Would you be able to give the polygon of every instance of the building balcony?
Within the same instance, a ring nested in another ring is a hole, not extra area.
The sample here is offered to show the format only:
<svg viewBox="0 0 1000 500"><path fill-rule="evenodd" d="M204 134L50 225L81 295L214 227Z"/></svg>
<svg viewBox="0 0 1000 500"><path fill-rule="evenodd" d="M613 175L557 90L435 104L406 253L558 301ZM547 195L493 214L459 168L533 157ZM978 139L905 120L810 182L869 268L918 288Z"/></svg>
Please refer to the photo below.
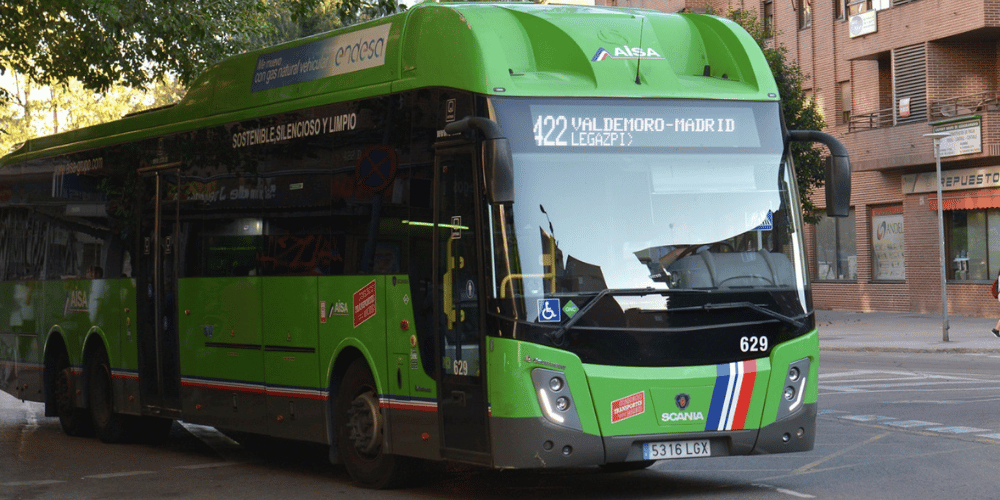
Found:
<svg viewBox="0 0 1000 500"><path fill-rule="evenodd" d="M926 118L902 122L896 115L897 110L892 108L851 115L847 123L847 132L842 139L851 154L852 168L857 171L888 170L923 164L934 164L932 141L923 136L936 128L951 124L963 130L963 140L970 143L963 146L972 152L946 157L944 162L954 162L1000 156L1000 144L995 139L1000 131L1000 92L991 91L965 95L947 97L928 103Z"/></svg>
<svg viewBox="0 0 1000 500"><path fill-rule="evenodd" d="M847 60L873 59L894 49L924 42L951 39L969 39L992 40L1000 39L1000 24L995 13L1000 7L1000 0L928 1L924 0L895 5L891 8L875 12L874 31L859 36L851 37L851 20L841 24L837 29L838 49L841 58Z"/></svg>

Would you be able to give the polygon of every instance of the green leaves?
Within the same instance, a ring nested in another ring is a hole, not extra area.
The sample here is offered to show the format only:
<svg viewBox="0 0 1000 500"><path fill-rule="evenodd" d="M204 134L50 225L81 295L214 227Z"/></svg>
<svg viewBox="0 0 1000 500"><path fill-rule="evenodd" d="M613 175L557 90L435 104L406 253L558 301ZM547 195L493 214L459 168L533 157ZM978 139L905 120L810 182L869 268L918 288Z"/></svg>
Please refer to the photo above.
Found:
<svg viewBox="0 0 1000 500"><path fill-rule="evenodd" d="M114 83L143 88L167 74L175 74L182 84L187 84L209 65L230 55L256 47L254 42L271 29L266 16L270 3L265 0L35 0L31 2L0 2L0 70L14 70L42 83L65 82L74 77L94 91L105 91ZM320 0L303 0L297 3L305 9Z"/></svg>
<svg viewBox="0 0 1000 500"><path fill-rule="evenodd" d="M764 42L775 35L764 24L757 11L736 9L729 12L726 17L741 25L755 40L763 51L778 86L785 122L789 130L822 130L827 127L814 99L808 97L802 86L808 78L797 64L786 61L787 49L783 46L768 45ZM800 193L804 220L808 223L816 224L821 218L822 210L817 208L811 197L815 189L823 186L825 179L825 163L821 150L816 148L810 143L792 143L791 151Z"/></svg>

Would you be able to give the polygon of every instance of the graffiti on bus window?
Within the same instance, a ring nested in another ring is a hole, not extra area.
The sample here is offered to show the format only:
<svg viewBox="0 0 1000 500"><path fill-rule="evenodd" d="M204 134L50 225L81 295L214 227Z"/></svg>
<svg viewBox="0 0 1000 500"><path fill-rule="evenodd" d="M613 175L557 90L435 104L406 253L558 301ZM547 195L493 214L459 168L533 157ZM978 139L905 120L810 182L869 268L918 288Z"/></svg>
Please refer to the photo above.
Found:
<svg viewBox="0 0 1000 500"><path fill-rule="evenodd" d="M266 236L265 253L258 258L264 270L264 275L303 275L316 274L320 275L339 274L343 271L344 259L341 249L343 245L343 237L317 234L299 235L294 235L286 231L283 235Z"/></svg>

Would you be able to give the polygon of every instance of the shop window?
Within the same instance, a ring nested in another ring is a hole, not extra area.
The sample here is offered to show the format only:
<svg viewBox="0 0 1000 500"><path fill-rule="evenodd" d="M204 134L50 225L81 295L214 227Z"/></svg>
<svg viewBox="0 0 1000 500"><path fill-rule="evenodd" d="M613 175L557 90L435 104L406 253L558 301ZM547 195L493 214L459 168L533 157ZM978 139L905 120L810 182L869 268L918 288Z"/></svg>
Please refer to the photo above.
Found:
<svg viewBox="0 0 1000 500"><path fill-rule="evenodd" d="M828 217L824 215L820 222L815 226L816 252L816 275L818 280L837 280L852 281L857 279L857 258L855 228L855 213L853 207L849 212L848 217Z"/></svg>
<svg viewBox="0 0 1000 500"><path fill-rule="evenodd" d="M947 227L947 249L946 260L948 267L948 279L956 281L983 281L992 280L1000 271L1000 209L948 211L945 216Z"/></svg>
<svg viewBox="0 0 1000 500"><path fill-rule="evenodd" d="M872 237L872 276L874 280L905 280L905 247L903 205L897 205L872 209L871 223Z"/></svg>

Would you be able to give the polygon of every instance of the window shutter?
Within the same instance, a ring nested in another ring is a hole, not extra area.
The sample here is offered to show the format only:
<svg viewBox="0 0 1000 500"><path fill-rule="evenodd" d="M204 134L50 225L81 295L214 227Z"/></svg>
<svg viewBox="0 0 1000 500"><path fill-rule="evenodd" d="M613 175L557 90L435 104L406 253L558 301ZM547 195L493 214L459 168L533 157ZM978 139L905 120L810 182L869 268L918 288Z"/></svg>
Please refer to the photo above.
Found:
<svg viewBox="0 0 1000 500"><path fill-rule="evenodd" d="M926 74L926 46L922 43L893 50L894 98L894 108L896 108L896 123L901 124L927 121ZM910 113L908 117L900 116L898 107L900 100L909 97L909 107Z"/></svg>

